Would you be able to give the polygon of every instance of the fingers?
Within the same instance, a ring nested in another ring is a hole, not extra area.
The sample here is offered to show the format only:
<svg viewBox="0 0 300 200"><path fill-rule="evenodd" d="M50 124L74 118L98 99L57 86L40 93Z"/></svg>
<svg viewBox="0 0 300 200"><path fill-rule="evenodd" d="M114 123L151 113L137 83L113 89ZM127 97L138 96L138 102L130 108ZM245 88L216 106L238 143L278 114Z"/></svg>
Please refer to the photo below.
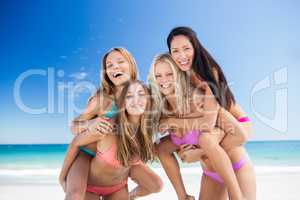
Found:
<svg viewBox="0 0 300 200"><path fill-rule="evenodd" d="M96 127L97 129L104 133L108 133L112 132L113 128L112 130L112 127L107 125L107 124L100 122Z"/></svg>
<svg viewBox="0 0 300 200"><path fill-rule="evenodd" d="M185 162L186 157L186 153L184 152L178 152L178 155L182 161L183 162Z"/></svg>
<svg viewBox="0 0 300 200"><path fill-rule="evenodd" d="M98 117L96 121L97 122L104 125L108 127L112 130L113 128L113 126L111 122L110 123L110 118L104 117Z"/></svg>
<svg viewBox="0 0 300 200"><path fill-rule="evenodd" d="M111 122L109 122L109 119L104 117L100 117L96 118L96 121L89 126L88 129L91 133L98 134L107 134L113 132L114 127L113 126Z"/></svg>
<svg viewBox="0 0 300 200"><path fill-rule="evenodd" d="M192 145L188 144L184 144L180 146L180 150L186 151L187 150L193 149L195 147Z"/></svg>

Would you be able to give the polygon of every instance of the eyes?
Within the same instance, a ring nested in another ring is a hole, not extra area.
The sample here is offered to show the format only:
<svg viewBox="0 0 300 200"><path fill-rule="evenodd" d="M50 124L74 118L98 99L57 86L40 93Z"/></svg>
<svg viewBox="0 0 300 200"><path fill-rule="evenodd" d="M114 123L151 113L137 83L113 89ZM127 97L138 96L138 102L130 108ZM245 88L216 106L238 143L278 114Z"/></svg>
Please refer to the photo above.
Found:
<svg viewBox="0 0 300 200"><path fill-rule="evenodd" d="M169 72L164 75L168 77L169 77L173 76L173 72ZM156 74L155 76L156 80L157 78L161 78L163 76L160 74Z"/></svg>
<svg viewBox="0 0 300 200"><path fill-rule="evenodd" d="M143 91L139 91L141 92L138 92L138 96L141 97L147 96L145 95L147 94ZM125 98L127 99L131 99L134 98L134 95L129 93L130 94L127 94Z"/></svg>
<svg viewBox="0 0 300 200"><path fill-rule="evenodd" d="M113 63L109 62L106 66L107 69L111 68L115 65ZM117 63L119 65L121 65L125 63L125 60L118 60Z"/></svg>
<svg viewBox="0 0 300 200"><path fill-rule="evenodd" d="M181 49L180 50L184 51L184 52L192 50L192 48L190 47L184 47ZM180 53L179 49L173 49L171 52L173 54L179 53L179 51Z"/></svg>
<svg viewBox="0 0 300 200"><path fill-rule="evenodd" d="M178 50L172 50L171 54L172 52L172 54L177 53L178 53Z"/></svg>

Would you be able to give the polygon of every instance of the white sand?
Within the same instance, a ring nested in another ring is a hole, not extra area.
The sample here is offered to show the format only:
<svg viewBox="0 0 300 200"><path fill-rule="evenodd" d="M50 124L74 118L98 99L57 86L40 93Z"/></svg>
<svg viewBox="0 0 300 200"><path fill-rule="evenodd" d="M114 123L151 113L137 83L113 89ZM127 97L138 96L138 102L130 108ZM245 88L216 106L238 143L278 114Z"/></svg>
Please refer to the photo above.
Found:
<svg viewBox="0 0 300 200"><path fill-rule="evenodd" d="M273 172L265 173L259 172L261 173L257 173L257 182L258 188L257 199L260 200L300 200L300 172ZM55 200L64 198L64 194L62 190L58 184L48 184L37 183L33 184L11 184L7 185L1 184L0 187L0 200ZM169 181L164 173L159 172L164 181L165 185L163 189L160 193L155 194L139 199L144 200L158 200L162 199L177 200L176 195ZM198 197L199 190L200 184L200 172L198 176L193 173L185 173L184 179L186 187L189 193L194 195ZM130 182L129 186L131 189L134 185Z"/></svg>

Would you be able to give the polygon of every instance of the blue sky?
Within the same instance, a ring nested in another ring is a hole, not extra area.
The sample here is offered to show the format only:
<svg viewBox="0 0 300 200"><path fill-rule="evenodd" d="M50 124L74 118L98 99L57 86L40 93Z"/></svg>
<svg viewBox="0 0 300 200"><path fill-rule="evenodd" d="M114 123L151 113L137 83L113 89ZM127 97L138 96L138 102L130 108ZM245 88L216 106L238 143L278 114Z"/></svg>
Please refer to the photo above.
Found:
<svg viewBox="0 0 300 200"><path fill-rule="evenodd" d="M137 61L141 80L146 80L147 75L153 56L160 52L167 51L166 40L167 35L172 28L179 25L191 26L197 33L200 40L222 66L238 102L248 113L255 125L252 140L277 140L300 139L297 121L300 110L298 103L300 99L298 77L300 73L300 43L299 39L300 31L300 4L297 0L277 1L266 0L262 1L195 1L152 1L148 2L136 1L54 1L2 1L0 8L1 45L0 52L0 71L2 75L0 80L1 108L0 143L68 143L72 137L68 128L68 121L77 114L70 109L70 104L82 109L85 105L90 93L79 85L98 87L101 59L105 51L115 46L124 46L132 53ZM26 113L14 96L14 88L23 73L39 72L43 74L28 76L20 86L21 103L31 108L45 108L46 112L39 114ZM78 86L76 94L69 96L72 85ZM50 82L50 97L48 93L48 78ZM58 88L64 89L62 93Z"/></svg>

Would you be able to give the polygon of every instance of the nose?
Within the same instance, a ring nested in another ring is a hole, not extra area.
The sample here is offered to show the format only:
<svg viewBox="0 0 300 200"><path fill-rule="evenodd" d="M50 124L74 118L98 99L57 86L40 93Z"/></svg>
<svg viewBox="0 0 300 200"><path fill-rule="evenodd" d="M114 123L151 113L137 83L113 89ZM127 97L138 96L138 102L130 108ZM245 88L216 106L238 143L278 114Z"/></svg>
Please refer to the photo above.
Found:
<svg viewBox="0 0 300 200"><path fill-rule="evenodd" d="M132 102L135 106L136 105L139 103L139 99L137 94L135 94L133 99Z"/></svg>
<svg viewBox="0 0 300 200"><path fill-rule="evenodd" d="M119 67L119 64L117 63L113 63L113 67L111 68L116 69L120 68Z"/></svg>
<svg viewBox="0 0 300 200"><path fill-rule="evenodd" d="M179 56L180 59L185 59L186 57L186 55L184 51L180 51Z"/></svg>
<svg viewBox="0 0 300 200"><path fill-rule="evenodd" d="M168 77L162 76L159 82L163 84L167 82L168 81L167 78Z"/></svg>

